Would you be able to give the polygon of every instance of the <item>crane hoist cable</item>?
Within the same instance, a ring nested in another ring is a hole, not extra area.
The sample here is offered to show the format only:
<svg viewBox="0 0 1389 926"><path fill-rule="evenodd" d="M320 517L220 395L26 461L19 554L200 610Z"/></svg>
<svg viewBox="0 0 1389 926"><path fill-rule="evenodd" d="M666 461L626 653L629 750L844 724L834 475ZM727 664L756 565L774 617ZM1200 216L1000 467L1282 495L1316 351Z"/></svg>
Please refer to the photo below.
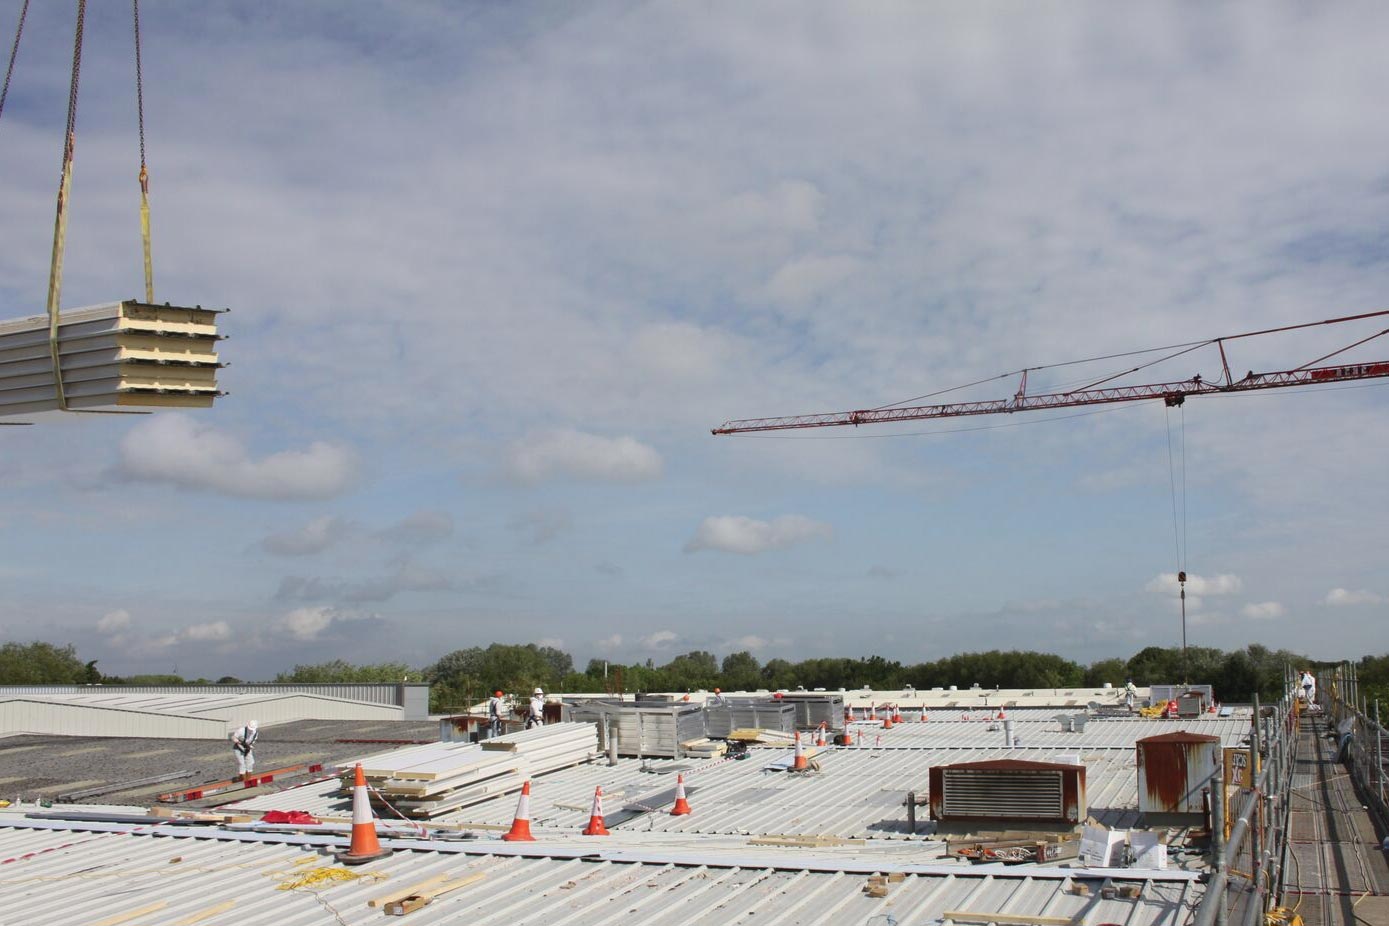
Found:
<svg viewBox="0 0 1389 926"><path fill-rule="evenodd" d="M50 269L47 306L49 325L49 342L58 406L61 411L69 411L61 370L59 343L59 310L67 219L67 206L70 194L82 46L83 42L86 0L78 0L70 87L63 156L56 209L54 237Z"/></svg>
<svg viewBox="0 0 1389 926"><path fill-rule="evenodd" d="M148 197L149 189L149 177L146 161L146 148L144 119L142 66L139 0L132 0L133 8L136 80L140 162L140 170L138 176L141 193L140 218L143 250L143 263L145 286L145 302L152 304L154 300L151 241L150 214Z"/></svg>
<svg viewBox="0 0 1389 926"><path fill-rule="evenodd" d="M29 6L29 0L23 0L18 24L15 37L12 46L3 84L0 88L0 115L2 115L5 101L8 93Z"/></svg>

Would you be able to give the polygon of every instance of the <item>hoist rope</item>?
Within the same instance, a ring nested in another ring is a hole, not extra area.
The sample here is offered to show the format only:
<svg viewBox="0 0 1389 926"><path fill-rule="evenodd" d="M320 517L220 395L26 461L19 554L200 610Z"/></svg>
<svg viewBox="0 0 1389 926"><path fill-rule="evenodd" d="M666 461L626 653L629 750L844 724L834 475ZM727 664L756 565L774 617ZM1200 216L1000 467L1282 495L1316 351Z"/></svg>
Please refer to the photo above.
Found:
<svg viewBox="0 0 1389 926"><path fill-rule="evenodd" d="M0 115L3 114L4 104L8 93L15 64L29 5L29 0L23 0L19 20L6 71L3 84L0 88Z"/></svg>
<svg viewBox="0 0 1389 926"><path fill-rule="evenodd" d="M151 241L150 214L148 197L149 187L149 177L146 162L146 149L144 117L141 43L139 0L132 0L133 7L136 81L140 160L139 183L141 191L140 219L143 250L145 293L145 303L154 303Z"/></svg>
<svg viewBox="0 0 1389 926"><path fill-rule="evenodd" d="M58 339L59 331L59 308L61 292L63 258L67 221L67 205L70 192L82 45L83 40L86 0L78 0L71 79L62 166L57 201L47 307L49 323L49 342L58 408L63 411L69 411L62 377Z"/></svg>
<svg viewBox="0 0 1389 926"><path fill-rule="evenodd" d="M1179 574L1184 571L1181 536L1181 520L1178 513L1176 478L1176 465L1174 456L1171 424L1170 419L1170 407L1165 407L1167 442L1167 449L1169 461L1169 479L1173 520L1175 565L1175 570ZM1183 468L1183 485L1184 481L1184 466ZM1183 498L1183 508L1185 503Z"/></svg>

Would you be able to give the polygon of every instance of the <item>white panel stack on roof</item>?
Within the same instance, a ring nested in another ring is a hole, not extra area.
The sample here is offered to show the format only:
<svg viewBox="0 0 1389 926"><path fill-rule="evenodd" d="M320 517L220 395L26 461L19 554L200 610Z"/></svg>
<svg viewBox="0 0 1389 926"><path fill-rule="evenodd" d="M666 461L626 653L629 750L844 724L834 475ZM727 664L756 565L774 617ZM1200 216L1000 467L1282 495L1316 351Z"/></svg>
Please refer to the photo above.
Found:
<svg viewBox="0 0 1389 926"><path fill-rule="evenodd" d="M481 744L441 743L414 747L371 756L359 760L376 796L405 814L426 818L519 790L526 779L592 760L598 753L597 726L587 723L559 723L499 737Z"/></svg>
<svg viewBox="0 0 1389 926"><path fill-rule="evenodd" d="M221 366L215 351L217 310L149 304L128 300L60 313L57 343L63 387L69 408L81 410L135 407L189 408L210 406L219 394L215 371ZM40 413L59 409L47 315L0 322L0 417Z"/></svg>

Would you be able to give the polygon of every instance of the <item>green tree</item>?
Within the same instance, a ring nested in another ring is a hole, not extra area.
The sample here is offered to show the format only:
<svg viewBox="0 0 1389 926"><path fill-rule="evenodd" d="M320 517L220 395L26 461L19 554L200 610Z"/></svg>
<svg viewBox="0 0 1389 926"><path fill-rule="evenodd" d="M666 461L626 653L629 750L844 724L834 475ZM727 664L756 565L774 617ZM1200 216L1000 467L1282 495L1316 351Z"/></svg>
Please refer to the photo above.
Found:
<svg viewBox="0 0 1389 926"><path fill-rule="evenodd" d="M665 676L666 688L677 691L703 688L708 689L718 684L719 666L714 654L698 650L677 656L660 670Z"/></svg>
<svg viewBox="0 0 1389 926"><path fill-rule="evenodd" d="M760 665L758 660L747 651L741 651L725 656L721 664L719 687L729 691L743 691L757 688L761 683Z"/></svg>
<svg viewBox="0 0 1389 926"><path fill-rule="evenodd" d="M363 665L355 665L339 659L323 663L308 665L296 665L291 671L277 674L275 681L281 683L319 684L340 683L399 683L409 677L420 678L421 673L412 669L405 664L392 662Z"/></svg>
<svg viewBox="0 0 1389 926"><path fill-rule="evenodd" d="M1084 684L1088 687L1102 687L1106 682L1116 687L1123 687L1129 677L1127 664L1125 660L1116 657L1097 661L1089 666L1085 671Z"/></svg>
<svg viewBox="0 0 1389 926"><path fill-rule="evenodd" d="M72 643L59 647L46 642L35 642L27 644L9 642L0 647L0 684L82 684L89 680L88 665L79 659ZM89 665L94 671L95 661Z"/></svg>

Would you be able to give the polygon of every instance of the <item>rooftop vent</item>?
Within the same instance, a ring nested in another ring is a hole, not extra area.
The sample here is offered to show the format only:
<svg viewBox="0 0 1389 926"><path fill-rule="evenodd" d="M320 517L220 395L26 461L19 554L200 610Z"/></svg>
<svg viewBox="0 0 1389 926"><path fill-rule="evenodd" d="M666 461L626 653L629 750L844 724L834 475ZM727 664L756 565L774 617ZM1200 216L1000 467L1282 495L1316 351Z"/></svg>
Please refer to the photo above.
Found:
<svg viewBox="0 0 1389 926"><path fill-rule="evenodd" d="M930 770L930 806L932 818L944 822L960 821L1009 823L1023 821L1077 824L1087 817L1084 766L1016 760L993 760L934 767Z"/></svg>

